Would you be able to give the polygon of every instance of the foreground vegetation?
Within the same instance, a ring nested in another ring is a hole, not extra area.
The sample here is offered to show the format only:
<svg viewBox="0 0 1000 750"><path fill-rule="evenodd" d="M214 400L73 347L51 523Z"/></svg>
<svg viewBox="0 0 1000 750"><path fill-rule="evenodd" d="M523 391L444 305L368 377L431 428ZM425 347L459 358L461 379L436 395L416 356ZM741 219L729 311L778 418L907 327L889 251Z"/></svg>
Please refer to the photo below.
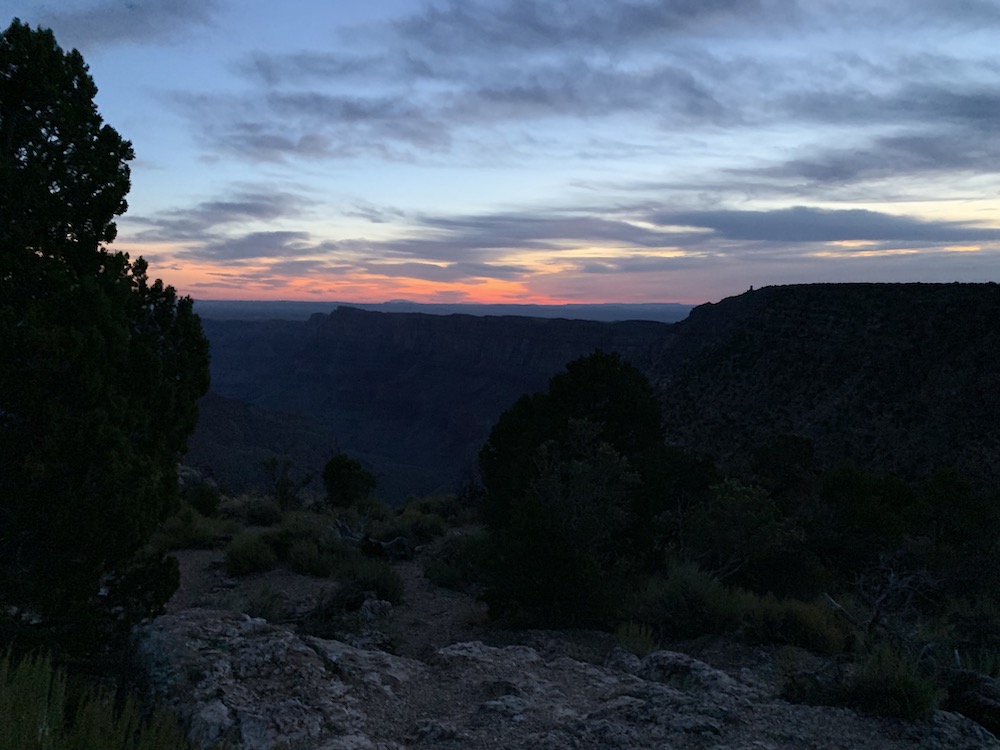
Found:
<svg viewBox="0 0 1000 750"><path fill-rule="evenodd" d="M55 667L49 657L29 656L16 660L8 652L0 662L0 746L6 750L176 750L192 747L176 719L164 713L147 714L133 697L118 697L113 690L92 688L68 678L65 670Z"/></svg>

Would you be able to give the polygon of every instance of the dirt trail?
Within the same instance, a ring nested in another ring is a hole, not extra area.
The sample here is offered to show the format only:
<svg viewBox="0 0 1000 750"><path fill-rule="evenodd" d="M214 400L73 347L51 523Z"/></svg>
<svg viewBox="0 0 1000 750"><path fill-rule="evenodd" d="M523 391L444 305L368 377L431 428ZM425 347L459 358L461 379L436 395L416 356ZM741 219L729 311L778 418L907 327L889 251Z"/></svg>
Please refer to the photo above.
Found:
<svg viewBox="0 0 1000 750"><path fill-rule="evenodd" d="M467 595L436 587L424 576L422 566L418 559L394 564L394 568L404 582L404 600L394 611L392 636L397 643L399 655L421 659L425 659L440 647L461 641L476 640L482 636L486 619L486 605Z"/></svg>

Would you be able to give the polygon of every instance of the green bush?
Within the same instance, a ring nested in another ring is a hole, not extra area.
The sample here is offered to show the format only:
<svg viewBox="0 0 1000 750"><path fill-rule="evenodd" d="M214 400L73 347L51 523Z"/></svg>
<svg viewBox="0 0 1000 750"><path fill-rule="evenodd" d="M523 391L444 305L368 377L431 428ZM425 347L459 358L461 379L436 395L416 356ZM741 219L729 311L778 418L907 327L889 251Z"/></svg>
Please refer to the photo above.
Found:
<svg viewBox="0 0 1000 750"><path fill-rule="evenodd" d="M373 591L376 597L390 602L396 606L403 601L404 586L402 580L385 560L366 558L358 554L345 559L339 566L333 575L344 584L357 587L363 592Z"/></svg>
<svg viewBox="0 0 1000 750"><path fill-rule="evenodd" d="M162 552L181 549L210 549L216 546L229 529L227 525L217 519L207 518L191 505L184 505L177 514L164 521L151 538L150 543L153 549Z"/></svg>
<svg viewBox="0 0 1000 750"><path fill-rule="evenodd" d="M321 550L320 546L312 539L299 539L292 543L287 554L287 560L290 567L296 572L319 578L324 578L330 575L337 563L332 555Z"/></svg>
<svg viewBox="0 0 1000 750"><path fill-rule="evenodd" d="M98 748L102 750L179 750L190 747L178 722L174 717L158 712L147 718L135 700L116 702L113 693L85 689L81 692L70 687L65 672L55 668L48 657L26 656L15 664L9 652L0 663L0 747L4 750L70 750Z"/></svg>
<svg viewBox="0 0 1000 750"><path fill-rule="evenodd" d="M259 526L272 526L280 523L283 517L283 513L279 504L271 498L262 497L252 498L245 508L245 519L248 524Z"/></svg>
<svg viewBox="0 0 1000 750"><path fill-rule="evenodd" d="M220 504L219 515L250 525L259 526L272 526L282 521L283 515L281 508L273 498L255 494L245 494L235 498L224 498Z"/></svg>
<svg viewBox="0 0 1000 750"><path fill-rule="evenodd" d="M401 536L406 538L415 545L420 544L425 544L446 533L448 528L447 524L441 516L435 513L427 512L416 507L408 506L398 515L376 524L372 528L370 534L374 539L387 540Z"/></svg>
<svg viewBox="0 0 1000 750"><path fill-rule="evenodd" d="M458 591L465 590L482 580L484 561L490 554L489 535L484 531L469 533L447 535L436 541L425 556L424 574L431 582L440 587Z"/></svg>
<svg viewBox="0 0 1000 750"><path fill-rule="evenodd" d="M261 535L248 532L244 532L235 537L226 550L225 557L226 568L229 575L239 576L257 572L263 572L274 568L278 561L277 556L272 548Z"/></svg>
<svg viewBox="0 0 1000 750"><path fill-rule="evenodd" d="M632 617L639 622L650 624L663 637L687 638L701 635L740 632L751 641L798 646L819 653L832 654L844 651L853 635L851 626L822 602L809 603L796 600L779 600L771 594L761 596L733 586L727 586L692 562L670 564L667 575L648 577L629 606Z"/></svg>
<svg viewBox="0 0 1000 750"><path fill-rule="evenodd" d="M943 694L931 677L923 674L916 665L895 649L883 646L875 649L860 666L846 689L845 701L863 713L912 720L926 719L937 709Z"/></svg>
<svg viewBox="0 0 1000 750"><path fill-rule="evenodd" d="M299 632L323 638L342 638L349 633L357 633L359 628L364 629L365 625L358 619L357 612L372 592L378 598L398 605L403 600L403 582L385 561L365 558L352 549L352 553L343 558L334 574L338 584L331 593L327 594L299 624Z"/></svg>

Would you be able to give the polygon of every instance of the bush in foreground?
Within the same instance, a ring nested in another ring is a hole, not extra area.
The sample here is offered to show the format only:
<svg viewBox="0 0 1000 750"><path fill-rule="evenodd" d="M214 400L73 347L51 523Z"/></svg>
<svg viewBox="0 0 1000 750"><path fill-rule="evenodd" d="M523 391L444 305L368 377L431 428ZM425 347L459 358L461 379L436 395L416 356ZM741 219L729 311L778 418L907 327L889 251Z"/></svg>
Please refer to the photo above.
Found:
<svg viewBox="0 0 1000 750"><path fill-rule="evenodd" d="M249 532L244 532L235 537L227 549L225 555L226 570L230 575L239 576L271 570L278 563L278 558L273 549L261 535Z"/></svg>

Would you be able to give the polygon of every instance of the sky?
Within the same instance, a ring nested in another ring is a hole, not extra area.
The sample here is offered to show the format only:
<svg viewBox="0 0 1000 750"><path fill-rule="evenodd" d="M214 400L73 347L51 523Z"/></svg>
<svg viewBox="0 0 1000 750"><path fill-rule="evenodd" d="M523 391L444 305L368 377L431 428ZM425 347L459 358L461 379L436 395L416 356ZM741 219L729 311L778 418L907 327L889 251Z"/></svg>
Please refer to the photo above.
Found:
<svg viewBox="0 0 1000 750"><path fill-rule="evenodd" d="M99 89L96 103L105 121L133 143L132 188L114 248L148 259L151 273L196 299L254 299L518 303L709 302L765 285L822 282L1000 281L1000 1L990 0L372 0L0 0L0 24L14 19L53 29L61 46L81 50Z"/></svg>

